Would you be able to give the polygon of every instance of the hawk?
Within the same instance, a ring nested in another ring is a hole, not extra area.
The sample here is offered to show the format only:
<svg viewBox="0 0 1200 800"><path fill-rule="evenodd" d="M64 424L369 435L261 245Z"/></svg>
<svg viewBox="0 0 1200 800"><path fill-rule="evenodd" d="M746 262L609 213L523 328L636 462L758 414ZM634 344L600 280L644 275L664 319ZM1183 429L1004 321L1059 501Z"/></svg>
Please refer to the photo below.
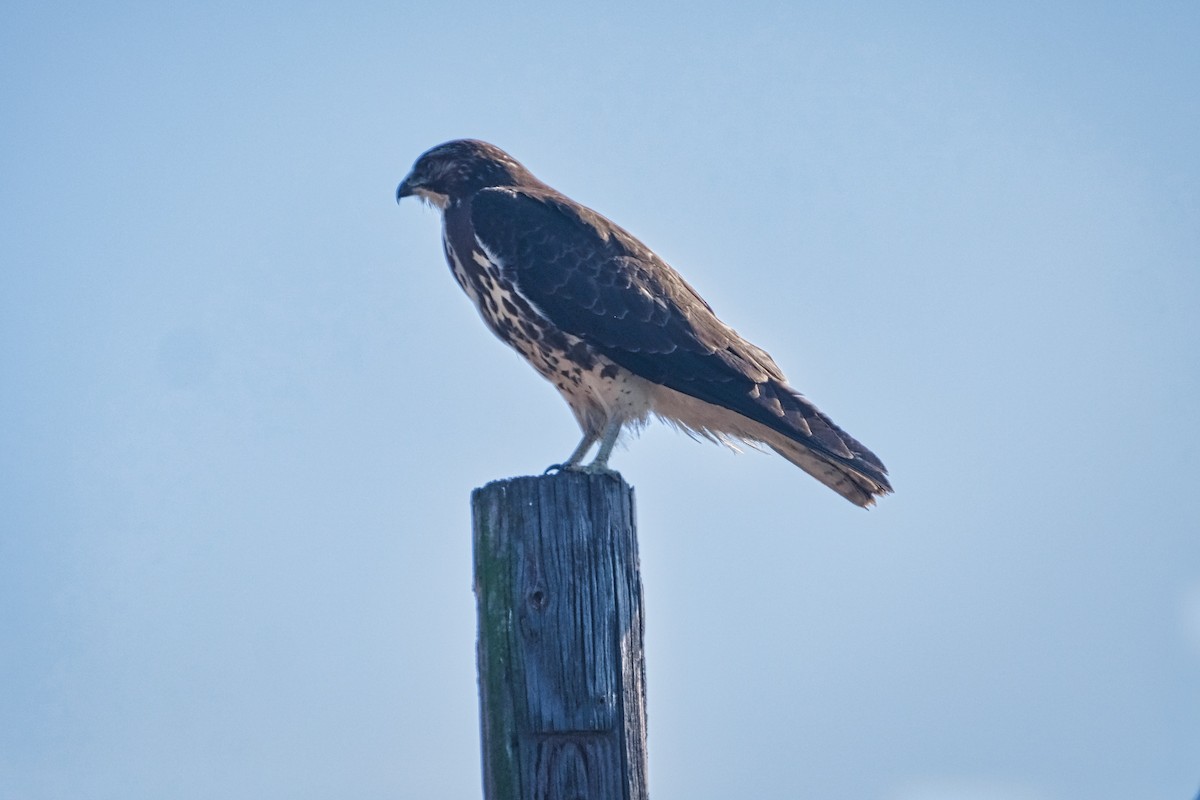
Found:
<svg viewBox="0 0 1200 800"><path fill-rule="evenodd" d="M769 447L853 503L866 507L891 489L883 463L788 384L781 370L765 351L741 338L676 271L622 227L546 185L499 147L477 140L454 140L423 153L397 188L397 201L413 195L442 210L444 252L454 276L493 333L517 351L564 396L584 436L565 463L550 468L603 473L622 428L640 426L652 414L692 434L728 444L739 441ZM599 443L594 460L584 465L585 456Z"/></svg>

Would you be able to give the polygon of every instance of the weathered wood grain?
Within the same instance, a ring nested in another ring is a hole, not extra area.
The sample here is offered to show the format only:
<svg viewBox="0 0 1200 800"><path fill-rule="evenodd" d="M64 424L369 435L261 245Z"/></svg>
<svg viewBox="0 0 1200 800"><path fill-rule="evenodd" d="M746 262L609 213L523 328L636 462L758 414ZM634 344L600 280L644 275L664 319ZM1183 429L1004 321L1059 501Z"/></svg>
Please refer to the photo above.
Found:
<svg viewBox="0 0 1200 800"><path fill-rule="evenodd" d="M473 493L475 582L479 627L478 654L485 800L646 800L646 728L641 585L638 566L633 489L618 477L565 472L559 475L517 478L490 483Z"/></svg>

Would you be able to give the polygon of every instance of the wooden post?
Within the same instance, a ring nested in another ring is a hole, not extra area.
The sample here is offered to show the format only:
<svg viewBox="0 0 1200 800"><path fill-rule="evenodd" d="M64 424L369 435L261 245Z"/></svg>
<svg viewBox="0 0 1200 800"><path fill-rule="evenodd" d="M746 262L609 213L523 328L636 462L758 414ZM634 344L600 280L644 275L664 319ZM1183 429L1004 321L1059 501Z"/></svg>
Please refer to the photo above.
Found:
<svg viewBox="0 0 1200 800"><path fill-rule="evenodd" d="M647 800L642 595L637 556L633 489L618 476L566 472L556 475L495 481L473 492L475 584L479 630L478 649L484 800Z"/></svg>

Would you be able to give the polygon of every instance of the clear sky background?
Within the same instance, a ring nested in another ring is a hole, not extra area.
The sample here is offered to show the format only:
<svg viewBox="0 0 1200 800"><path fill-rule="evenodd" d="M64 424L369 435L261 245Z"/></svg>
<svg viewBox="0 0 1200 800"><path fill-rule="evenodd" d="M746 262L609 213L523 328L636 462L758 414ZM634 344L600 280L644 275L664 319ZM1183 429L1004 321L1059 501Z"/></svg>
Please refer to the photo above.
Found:
<svg viewBox="0 0 1200 800"><path fill-rule="evenodd" d="M563 459L577 442L574 421L554 391L486 331L442 262L437 213L392 195L417 154L447 139L473 135L505 147L543 179L622 224L678 268L742 334L771 351L796 385L888 463L898 492L869 513L856 509L776 456L730 453L655 426L612 462L637 489L646 613L651 792L657 798L952 800L1191 800L1200 786L1200 423L1200 7L1193 2L822 4L549 4L502 11L497 3L6 4L0 28L0 798L472 798L480 795L468 498L471 488Z"/></svg>

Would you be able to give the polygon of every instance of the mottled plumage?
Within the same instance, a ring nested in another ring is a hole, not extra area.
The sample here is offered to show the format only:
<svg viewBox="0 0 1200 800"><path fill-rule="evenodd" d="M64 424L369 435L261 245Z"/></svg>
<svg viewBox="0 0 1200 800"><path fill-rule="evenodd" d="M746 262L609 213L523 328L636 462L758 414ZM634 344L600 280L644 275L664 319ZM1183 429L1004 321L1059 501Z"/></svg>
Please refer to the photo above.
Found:
<svg viewBox="0 0 1200 800"><path fill-rule="evenodd" d="M710 439L765 444L854 503L865 506L891 490L882 462L791 387L771 357L718 319L708 304L664 261L621 227L545 185L500 148L476 140L457 140L436 147L422 155L397 189L397 199L416 194L443 211L445 253L454 275L493 332L520 353L564 395L583 431L583 440L562 468L604 470L621 428L642 423L651 413ZM601 447L590 465L581 464L596 441Z"/></svg>

